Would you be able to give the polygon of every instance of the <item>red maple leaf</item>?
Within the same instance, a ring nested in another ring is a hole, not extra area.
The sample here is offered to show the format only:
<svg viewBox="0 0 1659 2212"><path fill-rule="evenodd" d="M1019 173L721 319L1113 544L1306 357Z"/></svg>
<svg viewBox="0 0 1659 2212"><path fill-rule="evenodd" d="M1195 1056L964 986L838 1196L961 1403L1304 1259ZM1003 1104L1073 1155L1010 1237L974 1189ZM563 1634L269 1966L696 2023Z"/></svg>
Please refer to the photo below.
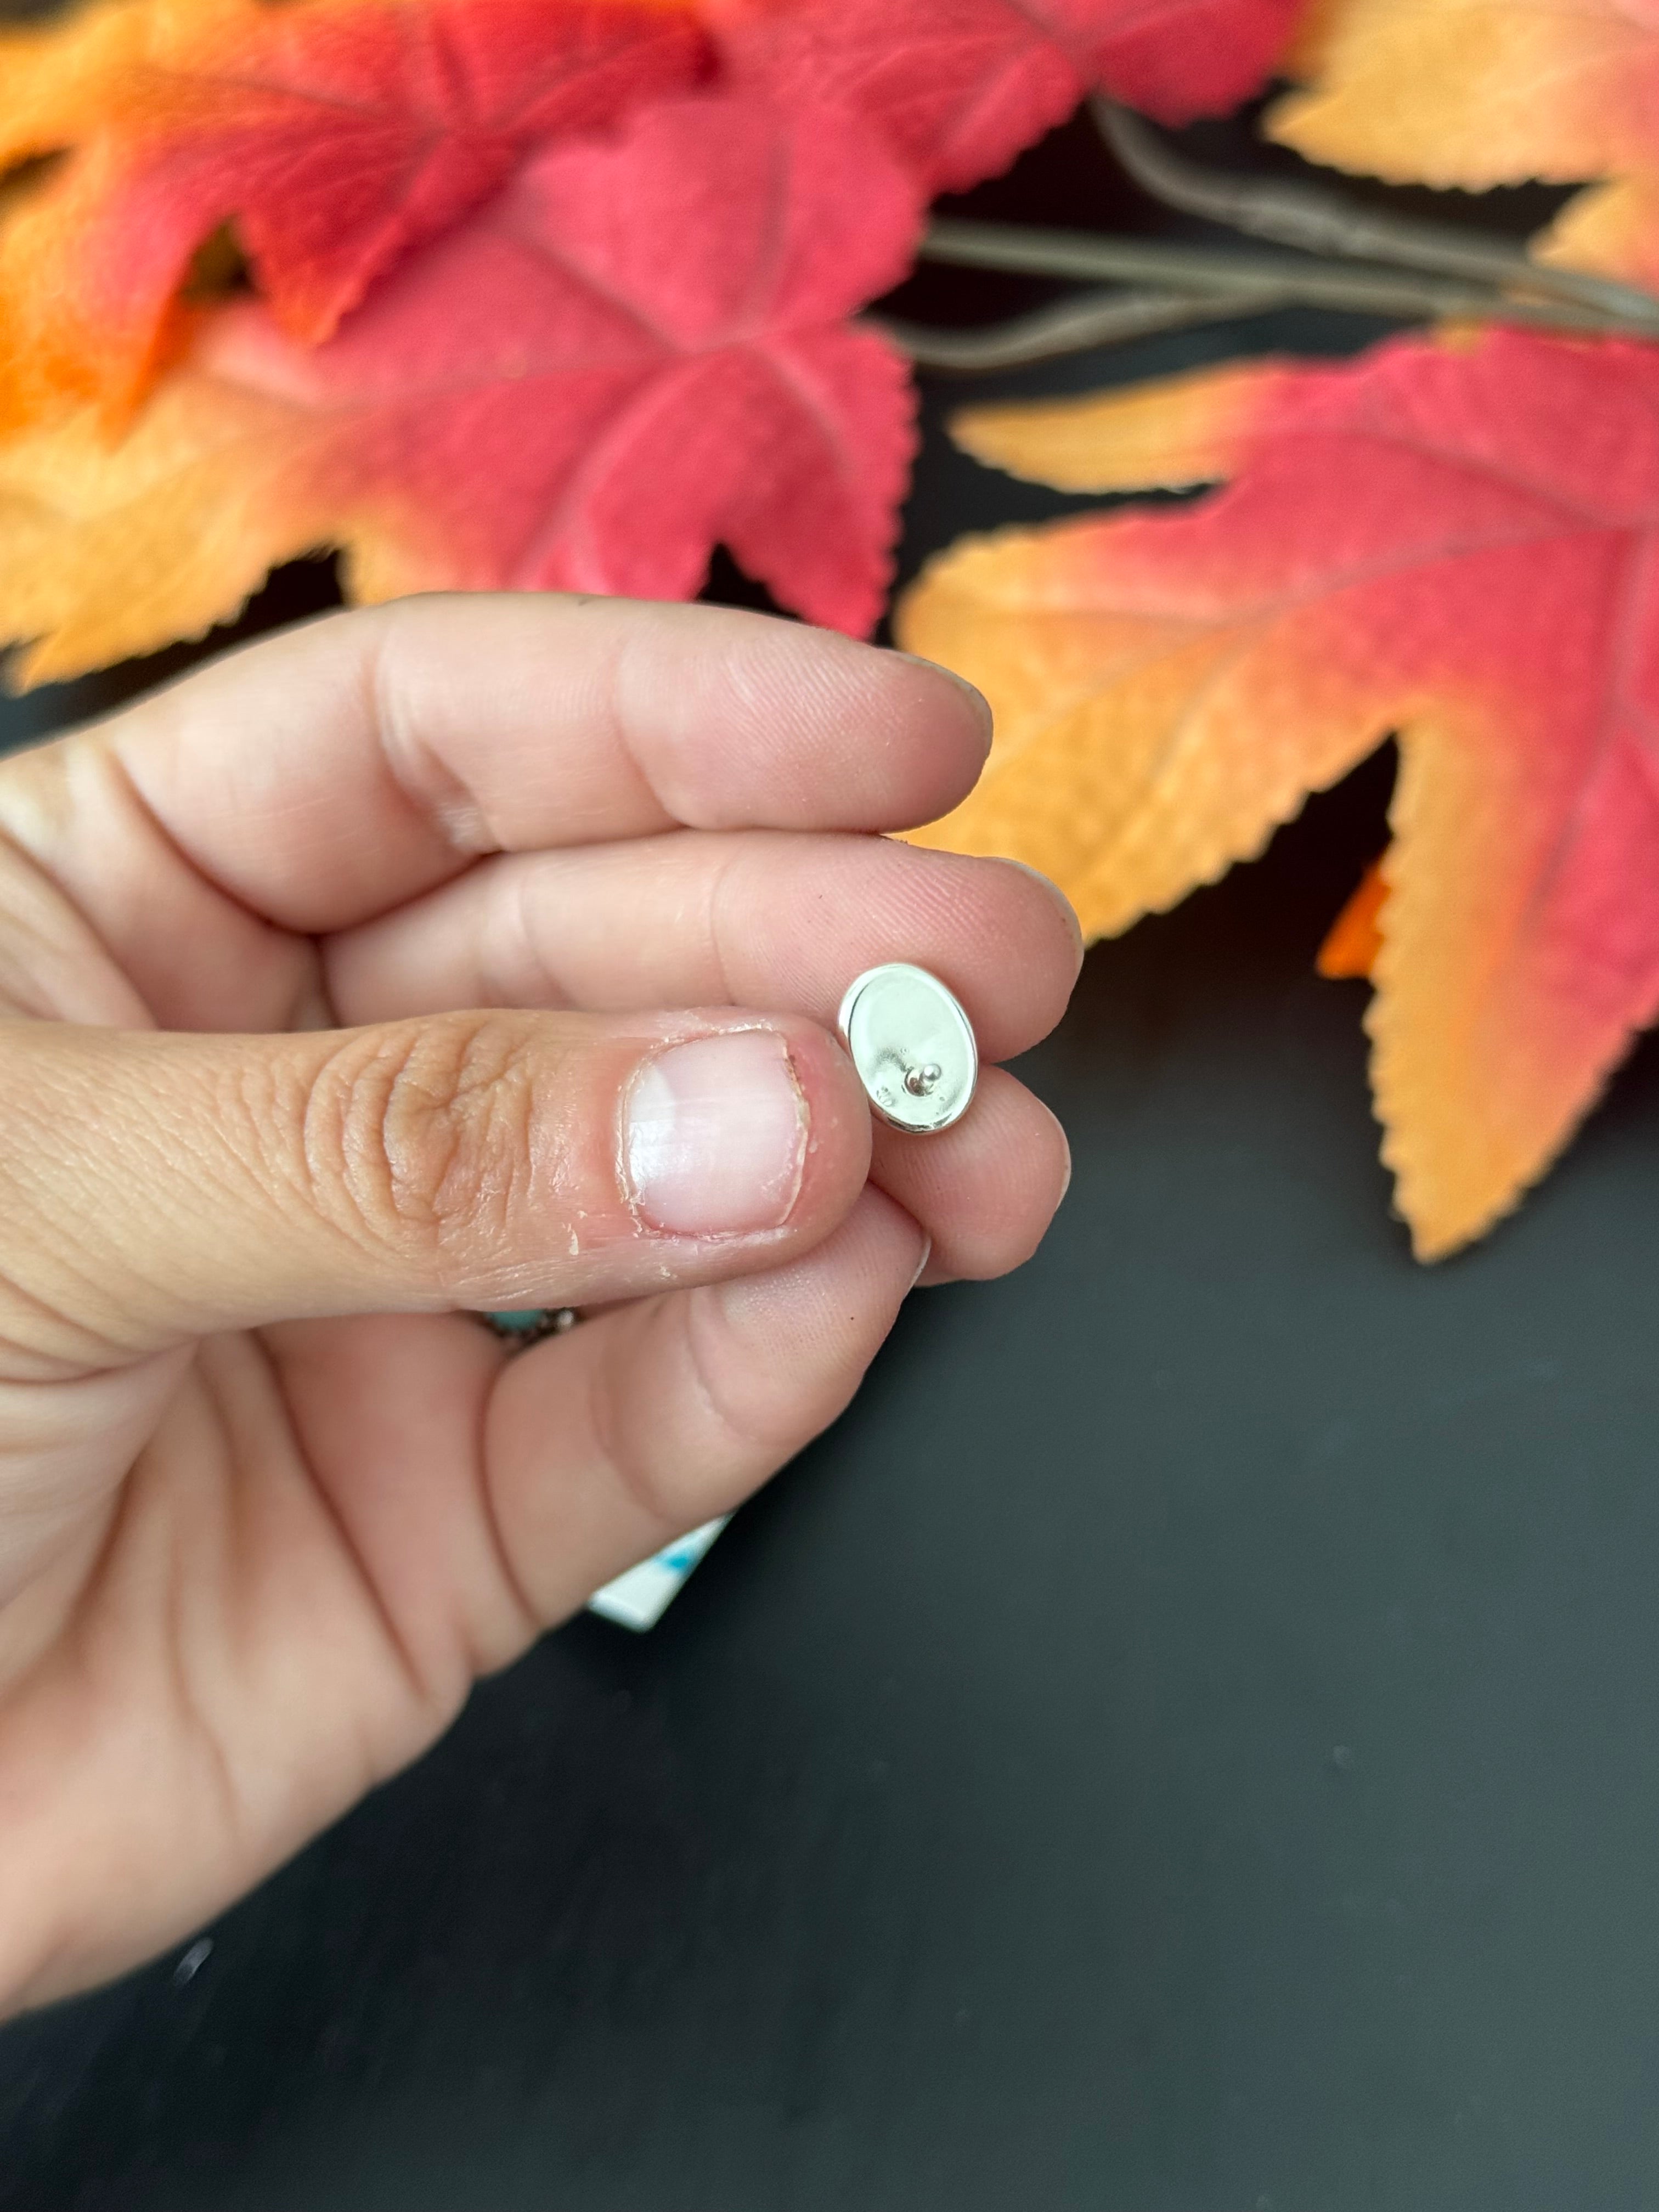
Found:
<svg viewBox="0 0 1659 2212"><path fill-rule="evenodd" d="M273 562L318 544L343 545L360 597L434 588L562 588L670 598L696 592L716 542L810 619L861 633L880 613L914 439L908 367L883 339L842 319L907 268L922 216L914 179L853 117L791 118L757 99L734 94L684 98L641 109L618 138L573 142L545 153L470 222L407 261L323 349L297 347L258 306L223 311L118 447L100 455L92 417L0 447L0 516L15 501L11 560L0 531L0 632L49 639L32 660L34 674L95 663L207 624L234 607Z"/></svg>
<svg viewBox="0 0 1659 2212"><path fill-rule="evenodd" d="M1373 1079L1401 1202L1424 1254L1443 1253L1486 1227L1553 1159L1638 1030L1659 1018L1659 348L1499 331L1453 343L1399 340L1340 368L1237 364L1140 391L974 412L957 427L979 457L1075 490L1233 481L1213 498L1172 514L1121 513L966 542L932 565L901 617L904 642L977 681L997 708L998 741L976 792L928 841L1024 858L1067 889L1091 934L1121 929L1260 849L1273 829L1395 731L1402 752L1389 852L1326 957L1328 969L1373 970Z"/></svg>
<svg viewBox="0 0 1659 2212"><path fill-rule="evenodd" d="M645 0L445 0L414 7L373 0L311 0L283 6L142 0L0 52L0 161L65 149L67 161L8 227L0 270L0 420L48 412L54 392L130 400L144 377L193 253L220 224L233 222L264 296L296 337L320 342L408 247L448 228L501 185L527 149L550 136L607 125L641 95L688 85L711 60L699 29L684 12Z"/></svg>
<svg viewBox="0 0 1659 2212"><path fill-rule="evenodd" d="M1260 88L1291 31L1302 0L703 0L703 9L738 76L767 85L784 101L841 100L872 121L915 167L930 191L962 188L1004 167L1018 151L1066 116L1086 93L1097 88L1170 124L1228 109Z"/></svg>

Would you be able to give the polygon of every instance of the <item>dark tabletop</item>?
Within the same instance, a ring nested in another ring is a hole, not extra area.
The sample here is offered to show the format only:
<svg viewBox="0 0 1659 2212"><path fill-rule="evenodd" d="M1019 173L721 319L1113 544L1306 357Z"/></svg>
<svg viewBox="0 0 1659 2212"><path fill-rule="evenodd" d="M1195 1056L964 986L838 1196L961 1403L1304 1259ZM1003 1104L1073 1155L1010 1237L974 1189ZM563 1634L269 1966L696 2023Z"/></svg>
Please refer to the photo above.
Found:
<svg viewBox="0 0 1659 2212"><path fill-rule="evenodd" d="M1554 2212L1659 2201L1659 1051L1640 1050L1562 1167L1488 1245L1427 1273L1392 1219L1365 1090L1361 988L1313 976L1316 943L1382 837L1393 761L1382 756L1280 836L1264 860L1091 956L1065 1027L1022 1067L1072 1132L1077 1176L1047 1248L1018 1279L918 1296L850 1414L740 1516L651 1636L580 1620L479 1692L450 1738L207 1931L212 1947L0 2033L0 2207L104 2212ZM964 528L1069 505L954 456L939 424L958 396L1079 387L1269 344L1340 352L1376 332L1353 319L1284 317L927 396L929 430L906 537L906 568ZM1064 221L1156 219L1108 191L1074 130L977 203ZM52 728L182 664L184 656L0 708L8 736ZM1023 295L933 276L905 303L939 317L1000 313ZM280 579L249 626L327 601L332 580L320 566Z"/></svg>

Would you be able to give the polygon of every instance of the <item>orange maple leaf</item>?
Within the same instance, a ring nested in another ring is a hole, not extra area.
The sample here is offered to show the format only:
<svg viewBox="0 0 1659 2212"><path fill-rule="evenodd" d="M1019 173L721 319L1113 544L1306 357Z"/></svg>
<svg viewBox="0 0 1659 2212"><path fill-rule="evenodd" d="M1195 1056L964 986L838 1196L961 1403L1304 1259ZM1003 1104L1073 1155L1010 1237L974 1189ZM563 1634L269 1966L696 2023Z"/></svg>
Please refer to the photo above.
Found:
<svg viewBox="0 0 1659 2212"><path fill-rule="evenodd" d="M1659 14L1626 0L1326 0L1309 24L1291 71L1308 84L1269 111L1268 134L1314 160L1396 181L1477 189L1534 179L1565 184L1606 179L1574 199L1534 247L1539 258L1659 289Z"/></svg>
<svg viewBox="0 0 1659 2212"><path fill-rule="evenodd" d="M1382 948L1382 921L1389 892L1379 861L1371 865L1333 924L1317 952L1316 963L1318 973L1330 980L1371 978Z"/></svg>
<svg viewBox="0 0 1659 2212"><path fill-rule="evenodd" d="M528 147L548 134L609 123L636 96L691 81L706 61L706 45L684 10L663 0L115 0L54 27L0 36L0 171L34 156L63 156L40 184L22 194L0 232L0 432L91 398L118 413L131 406L179 331L176 302L197 250L228 222L276 316L295 337L320 342L406 248L447 228L505 179Z"/></svg>
<svg viewBox="0 0 1659 2212"><path fill-rule="evenodd" d="M368 600L429 589L564 588L661 598L695 593L716 541L810 618L860 631L880 612L914 438L907 366L883 338L842 319L907 268L922 216L912 179L853 118L789 118L763 102L724 94L651 103L615 137L573 141L539 155L483 210L404 264L323 348L295 346L253 302L208 317L189 359L163 380L126 436L112 448L93 410L0 445L0 639L40 641L23 663L26 679L61 676L200 632L238 607L273 563L324 545L344 549L350 594ZM708 220L689 228L677 219L690 197Z"/></svg>
<svg viewBox="0 0 1659 2212"><path fill-rule="evenodd" d="M902 642L978 683L996 708L999 736L979 789L925 842L1025 860L1068 890L1091 936L1119 931L1261 849L1273 829L1395 731L1402 747L1368 1023L1383 1149L1419 1255L1437 1257L1485 1230L1552 1161L1638 1028L1659 1013L1659 350L1507 333L1454 345L1400 340L1345 368L1234 367L1125 395L969 412L957 433L971 453L1022 474L1080 490L1237 481L1197 505L1006 532L954 548L927 569L902 609Z"/></svg>

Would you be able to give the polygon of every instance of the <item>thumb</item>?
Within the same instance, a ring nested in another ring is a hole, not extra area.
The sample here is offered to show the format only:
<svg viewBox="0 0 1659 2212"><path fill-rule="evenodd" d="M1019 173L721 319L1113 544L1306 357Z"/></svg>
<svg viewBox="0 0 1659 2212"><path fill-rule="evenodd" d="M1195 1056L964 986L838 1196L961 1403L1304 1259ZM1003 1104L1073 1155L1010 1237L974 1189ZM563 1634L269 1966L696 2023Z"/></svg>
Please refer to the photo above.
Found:
<svg viewBox="0 0 1659 2212"><path fill-rule="evenodd" d="M822 1240L847 1214L866 1178L871 1149L867 1106L850 1063L828 1035L807 1021L720 1010L705 1014L604 1018L570 1014L461 1012L342 1031L240 1036L128 1032L34 1023L9 1025L0 1068L0 1343L56 1370L141 1356L216 1329L330 1314L591 1303L769 1267Z"/></svg>

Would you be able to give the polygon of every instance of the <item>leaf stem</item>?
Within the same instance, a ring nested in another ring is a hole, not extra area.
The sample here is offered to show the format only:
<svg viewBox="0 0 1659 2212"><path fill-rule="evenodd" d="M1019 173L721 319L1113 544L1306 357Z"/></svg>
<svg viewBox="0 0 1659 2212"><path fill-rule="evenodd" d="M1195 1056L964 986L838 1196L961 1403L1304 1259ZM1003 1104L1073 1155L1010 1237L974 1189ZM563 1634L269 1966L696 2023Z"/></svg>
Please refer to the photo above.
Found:
<svg viewBox="0 0 1659 2212"><path fill-rule="evenodd" d="M924 260L1098 283L1103 279L1164 287L1188 296L1207 294L1218 300L1248 298L1251 313L1261 304L1304 303L1396 318L1492 319L1599 333L1630 329L1630 320L1605 310L1565 301L1528 301L1435 276L1279 255L1239 253L1229 249L948 218L934 218L919 251Z"/></svg>
<svg viewBox="0 0 1659 2212"><path fill-rule="evenodd" d="M961 374L981 373L1034 362L1153 332L1224 319L1283 304L1279 295L1264 290L1259 296L1125 289L1086 291L1027 314L974 330L945 330L889 318L866 317L866 325L882 332L919 367Z"/></svg>
<svg viewBox="0 0 1659 2212"><path fill-rule="evenodd" d="M1375 212L1328 188L1297 181L1241 177L1208 168L1171 149L1141 117L1097 95L1088 103L1097 129L1122 167L1148 194L1164 204L1251 235L1316 255L1381 263L1466 278L1504 289L1516 289L1594 308L1623 323L1659 331L1659 301L1636 289L1587 273L1540 265L1518 249L1448 224Z"/></svg>
<svg viewBox="0 0 1659 2212"><path fill-rule="evenodd" d="M1228 247L935 217L919 251L925 260L1125 288L1091 290L999 324L961 331L872 319L918 366L967 374L1019 366L1163 330L1219 322L1297 303L1396 319L1494 321L1591 334L1659 337L1659 297L1583 272L1540 266L1511 245L1447 224L1377 213L1317 185L1215 172L1175 151L1139 116L1098 96L1089 103L1097 130L1128 175L1161 204L1284 247L1291 253L1248 252Z"/></svg>

